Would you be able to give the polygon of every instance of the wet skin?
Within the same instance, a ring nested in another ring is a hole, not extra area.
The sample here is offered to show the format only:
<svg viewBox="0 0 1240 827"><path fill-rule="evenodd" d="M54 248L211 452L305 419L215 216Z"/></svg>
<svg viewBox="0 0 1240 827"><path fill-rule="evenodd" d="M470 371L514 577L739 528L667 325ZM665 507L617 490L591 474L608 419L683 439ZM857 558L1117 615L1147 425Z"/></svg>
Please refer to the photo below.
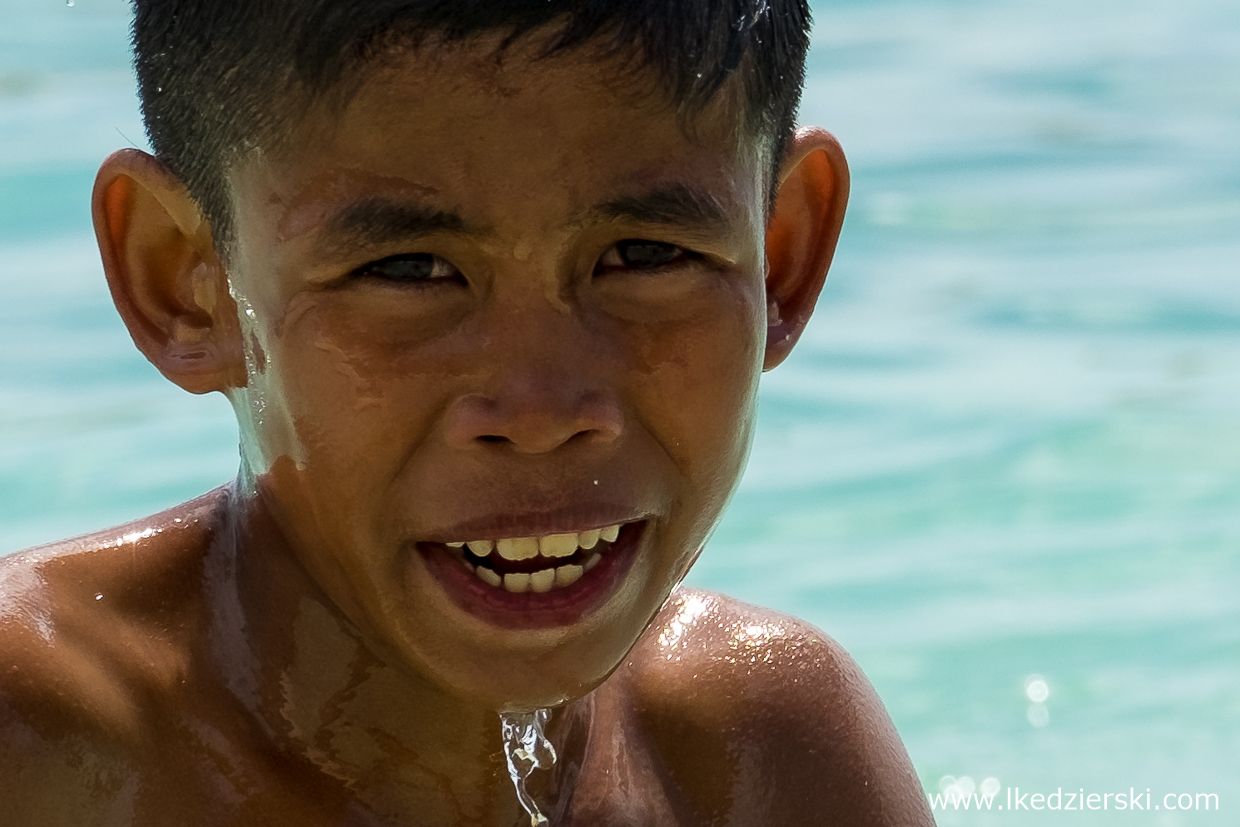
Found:
<svg viewBox="0 0 1240 827"><path fill-rule="evenodd" d="M533 787L558 824L930 824L919 788L882 707L842 650L803 622L677 586L705 542L739 476L749 445L759 373L785 358L810 315L835 247L848 187L840 148L821 130L800 132L780 176L777 208L767 220L767 152L739 129L727 95L687 123L663 103L644 74L618 81L617 65L582 54L537 61L520 45L497 62L493 41L383 57L341 107L312 107L287 147L246 158L229 173L237 232L225 266L194 204L159 162L133 150L116 154L100 170L94 210L109 286L137 345L168 378L190 391L227 393L241 426L242 473L232 486L127 528L8 558L0 566L0 774L16 782L0 793L0 824L517 824L521 817L503 766L496 710L557 706L550 730L562 762ZM450 543L580 532L623 525L596 568L560 590L515 595L477 580Z"/></svg>

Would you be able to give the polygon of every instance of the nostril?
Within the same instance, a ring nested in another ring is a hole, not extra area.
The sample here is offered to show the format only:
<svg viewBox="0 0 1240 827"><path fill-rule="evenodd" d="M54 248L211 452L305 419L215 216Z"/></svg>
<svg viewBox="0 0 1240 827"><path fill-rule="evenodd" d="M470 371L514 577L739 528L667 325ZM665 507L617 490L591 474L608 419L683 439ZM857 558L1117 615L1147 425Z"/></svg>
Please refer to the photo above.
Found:
<svg viewBox="0 0 1240 827"><path fill-rule="evenodd" d="M447 415L447 437L453 446L462 449L484 445L513 449L521 453L545 453L570 442L577 444L614 441L621 433L623 417L617 401L598 398L602 394L566 394L560 389L535 393L539 388L509 388L498 398L477 393L463 396L453 403Z"/></svg>
<svg viewBox="0 0 1240 827"><path fill-rule="evenodd" d="M600 429L595 429L591 428L581 430L574 434L565 441L566 443L574 443L587 442L601 434Z"/></svg>

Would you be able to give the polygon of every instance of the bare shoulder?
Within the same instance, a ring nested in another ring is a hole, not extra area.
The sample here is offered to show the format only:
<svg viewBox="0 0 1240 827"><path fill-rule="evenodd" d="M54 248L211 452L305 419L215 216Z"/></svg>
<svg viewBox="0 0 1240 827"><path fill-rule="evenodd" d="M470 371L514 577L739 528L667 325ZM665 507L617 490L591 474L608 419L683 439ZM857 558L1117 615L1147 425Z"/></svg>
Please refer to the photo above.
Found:
<svg viewBox="0 0 1240 827"><path fill-rule="evenodd" d="M724 815L710 810L730 801L729 818L747 814L765 824L866 825L929 825L933 822L906 753L883 706L864 675L840 645L805 621L709 592L679 588L634 652L624 671L643 725L679 785L707 823Z"/></svg>
<svg viewBox="0 0 1240 827"><path fill-rule="evenodd" d="M115 529L9 555L0 560L0 776L28 778L26 790L58 784L67 791L74 763L87 768L111 747L142 740L160 696L183 681L202 604L198 594L203 553L209 542L221 493L215 492L164 513ZM0 808L14 805L11 795L0 795ZM103 777L104 767L93 767Z"/></svg>
<svg viewBox="0 0 1240 827"><path fill-rule="evenodd" d="M222 492L215 492L162 513L127 525L0 558L0 661L5 665L0 675L0 694L14 707L45 707L51 697L82 714L120 723L125 716L104 688L123 683L175 680L177 665L167 660L192 630L195 611L200 607L201 565L214 528Z"/></svg>

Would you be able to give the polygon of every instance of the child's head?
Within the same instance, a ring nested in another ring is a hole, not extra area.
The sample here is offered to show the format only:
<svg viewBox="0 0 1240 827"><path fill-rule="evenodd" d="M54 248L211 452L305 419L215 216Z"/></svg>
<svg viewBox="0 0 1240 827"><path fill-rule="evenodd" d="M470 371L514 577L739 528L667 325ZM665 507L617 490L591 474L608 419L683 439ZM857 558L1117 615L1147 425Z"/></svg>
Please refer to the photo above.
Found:
<svg viewBox="0 0 1240 827"><path fill-rule="evenodd" d="M241 429L243 474L278 531L268 549L284 543L328 599L370 640L432 681L495 706L545 706L588 690L615 668L692 563L736 484L748 449L759 373L787 355L814 307L842 221L848 178L839 148L825 132L803 131L785 141L795 106L804 42L804 11L699 2L490 3L298 3L291 31L216 2L174 14L161 45L145 44L139 58L154 141L166 164L132 150L105 161L96 186L96 226L112 292L138 346L167 377L193 392L223 391L233 403ZM162 5L139 11L138 41L152 36ZM771 200L773 144L787 150ZM216 250L220 221L228 228L227 268ZM590 530L623 525L612 544ZM175 59L178 66L156 81L156 63Z"/></svg>

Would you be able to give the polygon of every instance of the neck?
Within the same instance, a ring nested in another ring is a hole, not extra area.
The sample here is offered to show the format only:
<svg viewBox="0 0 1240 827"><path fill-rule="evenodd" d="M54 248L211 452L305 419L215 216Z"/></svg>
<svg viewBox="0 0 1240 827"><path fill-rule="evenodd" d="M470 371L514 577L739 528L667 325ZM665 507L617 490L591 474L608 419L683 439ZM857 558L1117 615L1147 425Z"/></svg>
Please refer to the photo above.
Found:
<svg viewBox="0 0 1240 827"><path fill-rule="evenodd" d="M497 713L444 690L363 637L315 583L257 496L244 496L237 485L226 503L207 566L211 609L210 662L213 673L256 724L263 737L297 765L330 777L381 813L410 812L425 820L433 812L441 815L429 823L513 824L520 815L505 763ZM584 741L582 728L588 731L590 704L577 702L556 713L549 733L557 748ZM558 779L535 780L535 789L554 796Z"/></svg>

